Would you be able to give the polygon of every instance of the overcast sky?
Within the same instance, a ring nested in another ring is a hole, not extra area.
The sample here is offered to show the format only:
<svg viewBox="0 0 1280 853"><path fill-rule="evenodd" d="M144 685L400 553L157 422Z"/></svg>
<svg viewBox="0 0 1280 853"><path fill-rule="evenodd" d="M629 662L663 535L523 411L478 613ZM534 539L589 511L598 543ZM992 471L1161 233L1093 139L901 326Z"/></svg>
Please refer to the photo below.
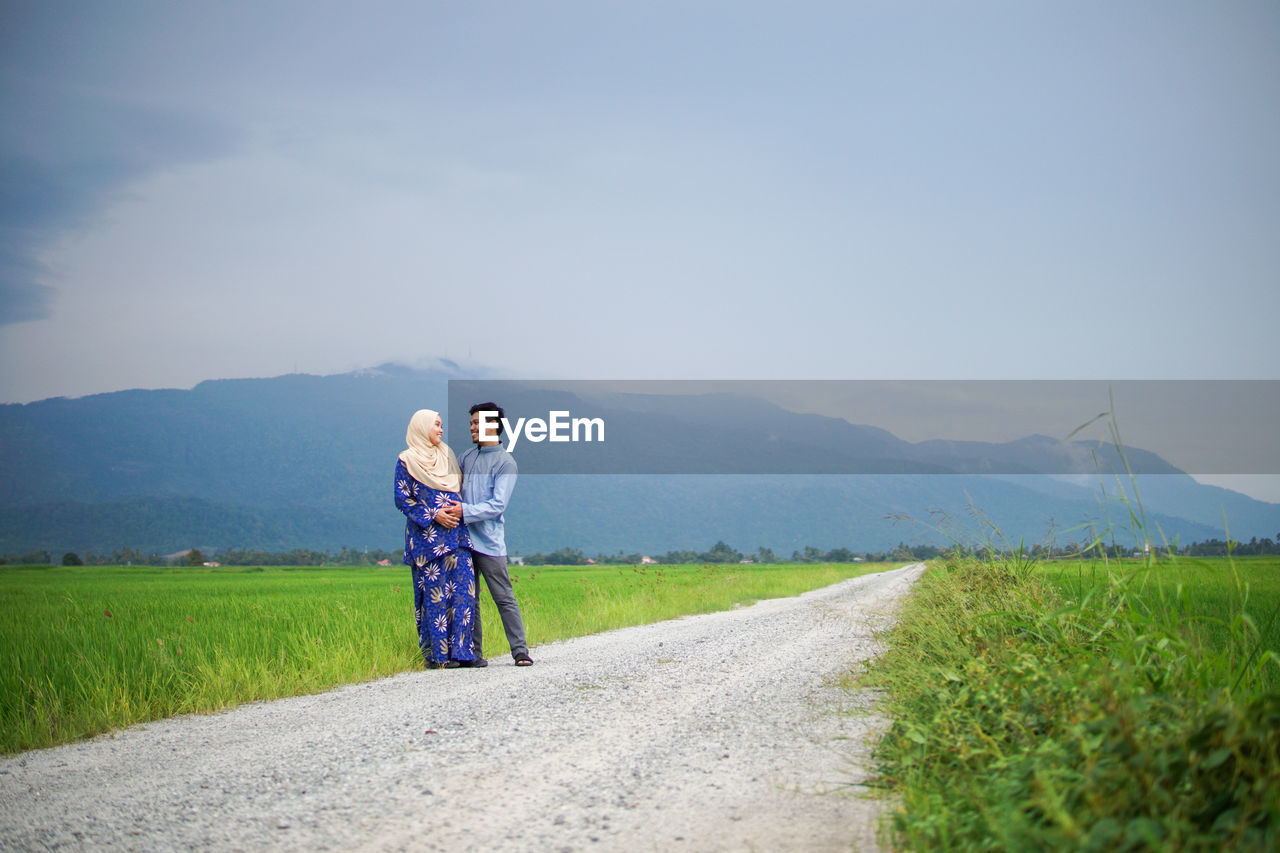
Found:
<svg viewBox="0 0 1280 853"><path fill-rule="evenodd" d="M1277 378L1280 364L1280 5L1273 2L600 2L39 2L0 5L0 403L141 387L188 387L209 378L340 372L393 360L421 366L441 357L522 377L838 379Z"/></svg>

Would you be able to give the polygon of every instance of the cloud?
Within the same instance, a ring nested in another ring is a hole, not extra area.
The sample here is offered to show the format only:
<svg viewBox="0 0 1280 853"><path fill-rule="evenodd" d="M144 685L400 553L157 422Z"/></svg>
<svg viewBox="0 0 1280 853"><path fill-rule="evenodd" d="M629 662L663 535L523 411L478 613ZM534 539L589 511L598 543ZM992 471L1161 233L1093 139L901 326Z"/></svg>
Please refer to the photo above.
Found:
<svg viewBox="0 0 1280 853"><path fill-rule="evenodd" d="M0 254L0 326L50 317L57 287L48 280L49 272L41 257L52 242L63 235L89 226L102 211L143 177L180 164L205 161L234 151L236 136L227 125L193 112L134 104L108 96L93 96L48 85L37 85L18 92L7 92L0 105L8 123L0 136Z"/></svg>
<svg viewBox="0 0 1280 853"><path fill-rule="evenodd" d="M0 260L0 326L43 319L50 316L57 291L53 288L33 282L29 265L21 263L6 263Z"/></svg>
<svg viewBox="0 0 1280 853"><path fill-rule="evenodd" d="M1183 12L1152 34L1145 16L1119 10L1122 26L1100 27L1057 12L927 14L819 3L799 14L758 2L691 9L686 5L382 3L373 11L334 3L31 5L20 27L0 27L0 322L0 359L42 352L0 385L0 400L302 370L321 372L443 354L548 375L783 377L1273 376L1280 343L1266 325L1280 303L1274 287L1276 158L1274 19L1235 23L1216 12ZM418 305L429 295L460 319L416 331ZM1162 336L1214 341L1213 346L1156 346Z"/></svg>

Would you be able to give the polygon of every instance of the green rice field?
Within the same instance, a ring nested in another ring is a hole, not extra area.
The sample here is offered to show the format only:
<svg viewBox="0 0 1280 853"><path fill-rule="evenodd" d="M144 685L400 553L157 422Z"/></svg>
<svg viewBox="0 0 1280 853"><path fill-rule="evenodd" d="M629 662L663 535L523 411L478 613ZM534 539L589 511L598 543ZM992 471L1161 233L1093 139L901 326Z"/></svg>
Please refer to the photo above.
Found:
<svg viewBox="0 0 1280 853"><path fill-rule="evenodd" d="M1104 562L1042 564L1040 571L1068 601L1080 601L1091 591L1107 587L1108 578L1128 580L1141 600L1149 603L1153 613L1173 624L1192 646L1217 654L1231 651L1238 632L1233 624L1243 613L1248 621L1250 648L1272 649L1280 655L1280 558L1273 556L1244 556L1231 559L1184 557L1162 559L1148 568L1141 559ZM1274 665L1260 669L1265 689L1280 690L1280 658Z"/></svg>
<svg viewBox="0 0 1280 853"><path fill-rule="evenodd" d="M408 568L284 568L16 567L0 566L0 750L6 753L52 745L175 714L212 711L251 701L313 692L420 668ZM890 566L880 564L512 567L512 576L531 645L796 594ZM481 592L487 657L509 654L493 601Z"/></svg>

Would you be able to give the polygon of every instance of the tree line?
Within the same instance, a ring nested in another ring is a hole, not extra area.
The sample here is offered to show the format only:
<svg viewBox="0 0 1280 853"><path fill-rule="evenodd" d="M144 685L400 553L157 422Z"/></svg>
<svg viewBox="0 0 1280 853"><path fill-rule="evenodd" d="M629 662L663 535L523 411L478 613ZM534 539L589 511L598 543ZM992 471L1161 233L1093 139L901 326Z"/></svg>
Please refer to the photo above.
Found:
<svg viewBox="0 0 1280 853"><path fill-rule="evenodd" d="M767 564L786 563L806 563L886 562L929 559L941 555L945 550L932 545L909 545L900 542L896 548L881 552L855 551L845 547L840 547L826 551L810 546L794 551L788 559L763 546L749 552L739 551L721 540L706 551L687 550L672 550L665 553L651 555L621 552L591 556L576 548L563 548L547 553L534 553L521 556L524 565L638 564L645 560L664 565L707 563L717 564L746 562Z"/></svg>
<svg viewBox="0 0 1280 853"><path fill-rule="evenodd" d="M1194 543L1185 547L1181 552L1193 556L1262 555L1271 555L1280 554L1280 533L1277 533L1275 540L1265 537L1261 539L1253 536L1248 543L1226 540L1212 539L1201 542Z"/></svg>
<svg viewBox="0 0 1280 853"><path fill-rule="evenodd" d="M374 566L384 562L403 565L403 550L361 549L344 548L337 551L306 549L271 551L235 549L205 553L196 548L173 555L161 555L130 548L123 548L97 554L87 551L83 556L69 551L59 558L48 550L0 556L0 564L25 565L77 565L202 566L210 561L227 566ZM566 547L547 553L517 555L512 559L531 565L637 564L647 561L657 564L726 563L752 562L757 563L881 562L930 559L943 553L943 549L930 545L908 545L902 542L894 549L883 552L856 552L842 546L826 551L810 546L793 552L788 560L764 545L751 552L739 551L721 540L706 551L674 550L651 556L637 552L588 555L579 549Z"/></svg>
<svg viewBox="0 0 1280 853"><path fill-rule="evenodd" d="M250 549L230 549L205 553L198 549L191 549L175 555L163 555L143 552L132 548L123 548L101 553L85 552L83 556L73 552L67 552L60 557L46 550L31 551L20 554L7 554L0 558L0 565L53 565L76 566L80 565L169 566L177 565L202 566L210 561L227 566L374 566L383 561L396 565L402 564L403 550L361 549L343 548L337 551L299 548L285 551L270 551Z"/></svg>
<svg viewBox="0 0 1280 853"><path fill-rule="evenodd" d="M0 565L79 565L202 566L209 561L228 566L350 566L403 565L403 550L341 548L337 551L309 549L278 551L231 549L206 554L195 548L176 555L161 555L124 547L108 552L65 553L60 556L46 550L0 555ZM739 551L721 540L706 551L676 550L650 555L634 552L589 555L577 548L565 547L549 552L514 556L525 565L632 565L648 562L667 565L703 563L824 563L921 561L936 558L953 550L932 545L900 543L894 548L883 551L856 551L843 546L825 551L808 545L784 558L765 546L747 552ZM1275 539L1253 537L1247 542L1213 539L1182 545L1176 552L1186 556L1229 556L1280 555L1280 532ZM1035 558L1094 557L1105 553L1114 557L1131 556L1134 547L1114 545L1085 549L1074 543L1053 548L1038 544L1019 551ZM979 557L991 549L978 548Z"/></svg>

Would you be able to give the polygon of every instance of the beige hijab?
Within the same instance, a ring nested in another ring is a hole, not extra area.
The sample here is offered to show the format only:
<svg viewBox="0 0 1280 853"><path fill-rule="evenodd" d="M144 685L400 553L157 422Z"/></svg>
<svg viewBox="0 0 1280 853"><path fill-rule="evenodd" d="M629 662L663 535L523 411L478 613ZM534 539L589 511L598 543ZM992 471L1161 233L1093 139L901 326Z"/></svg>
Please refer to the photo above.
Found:
<svg viewBox="0 0 1280 853"><path fill-rule="evenodd" d="M431 488L442 491L456 492L460 489L461 479L460 467L452 450L442 441L437 445L430 442L429 434L439 416L435 411L423 409L416 412L412 417L406 433L407 449L399 454L399 459L403 461L408 472L415 480Z"/></svg>

